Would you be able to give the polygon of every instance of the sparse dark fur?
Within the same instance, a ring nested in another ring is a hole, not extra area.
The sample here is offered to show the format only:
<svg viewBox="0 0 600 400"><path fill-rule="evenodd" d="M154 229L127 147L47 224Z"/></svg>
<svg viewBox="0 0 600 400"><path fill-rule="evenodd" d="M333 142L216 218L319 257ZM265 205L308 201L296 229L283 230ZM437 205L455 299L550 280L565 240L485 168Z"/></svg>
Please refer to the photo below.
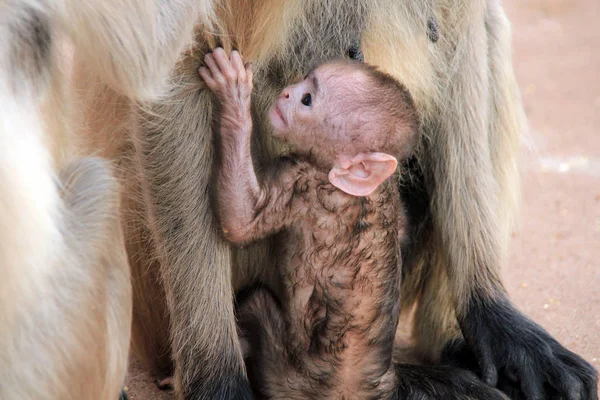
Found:
<svg viewBox="0 0 600 400"><path fill-rule="evenodd" d="M256 294L242 306L239 317L242 335L251 345L249 351L256 365L249 368L264 379L255 382L254 390L276 398L388 398L394 388L394 373L391 362L393 343L400 310L400 245L404 229L404 217L395 181L387 179L395 172L398 157L405 158L413 147L417 132L417 116L410 94L396 80L364 64L335 61L319 67L297 85L284 90L273 109L288 117L282 126L278 121L277 136L292 146L293 153L266 167L269 173L260 178L256 176L250 153L252 127L251 108L252 73L242 62L238 52L227 56L221 48L205 57L208 68L201 68L200 74L219 101L216 171L214 175L215 207L225 238L240 247L276 234L276 262L280 278L281 312L265 292ZM363 117L361 125L347 125L340 136L330 130L332 120L337 125L345 120L341 106L362 105L355 112ZM368 164L361 179L350 186L334 177L337 173L351 180L353 163L357 169ZM310 91L317 102L315 106L300 106L300 99ZM356 196L344 191L356 189L358 184L368 186L370 194ZM366 157L347 165L339 157ZM345 93L358 95L353 101L344 99ZM265 321L270 312L273 316L273 321ZM374 171L385 170L385 174L370 173ZM389 108L388 101L399 107ZM375 125L380 129L365 129Z"/></svg>
<svg viewBox="0 0 600 400"><path fill-rule="evenodd" d="M291 145L292 154L269 165L261 178L257 177L250 155L252 122L249 112L252 73L244 68L237 52L228 56L219 48L205 58L207 66L200 69L200 74L218 99L220 113L217 133L218 155L214 177L215 207L225 238L240 247L276 234L276 261L280 278L278 294L264 287L244 290L236 299L236 316L245 354L247 369L255 395L261 398L310 399L388 399L410 391L411 377L398 377L392 359L393 344L400 311L401 250L406 232L406 216L393 175L397 165L411 155L418 128L418 118L410 93L398 81L368 65L337 60L318 67L299 83L284 89L268 115L274 125L274 135ZM500 392L481 383L463 385L465 373L448 368L458 381L438 379L431 395L438 391L452 394L456 398L501 398ZM359 106L350 112L363 123L346 125L341 136L331 130L331 122L348 119L347 107ZM309 94L315 100L309 105L300 105L300 100ZM419 367L427 375L442 375L438 370ZM363 186L370 188L363 195L357 194ZM416 382L416 394L424 387ZM353 178L359 169L360 180ZM386 171L382 176L374 171Z"/></svg>
<svg viewBox="0 0 600 400"><path fill-rule="evenodd" d="M260 400L272 398L264 384L275 375L281 373L281 364L271 362L286 355L285 350L288 339L284 333L286 326L283 311L273 292L261 285L243 289L238 301L237 315L242 339L250 342L250 352L245 354L248 376L253 388L255 399ZM394 369L396 384L388 398L392 400L507 400L506 396L481 382L477 376L463 369L450 366L437 366L415 365L396 363ZM313 398L325 398L326 394L321 393L316 397L312 396L299 397L300 399ZM381 399L374 393L373 399ZM290 362L295 362L294 358L290 356ZM315 379L321 376L310 375Z"/></svg>
<svg viewBox="0 0 600 400"><path fill-rule="evenodd" d="M368 198L354 198L342 193L328 182L327 175L304 161L297 164L297 173L289 208L294 215L274 214L275 218L286 222L287 230L277 238L278 258L284 286L281 311L264 290L242 303L239 320L243 336L251 342L252 350L247 366L256 379L252 383L256 390L269 398L345 398L351 390L355 398L387 398L392 393L394 382L391 360L394 337L400 309L399 283L400 279L400 244L404 229L403 215L394 182L387 182L377 194ZM346 380L339 376L341 366L349 362L348 357L357 357L353 366L359 371L351 389ZM314 287L305 308L297 309L298 290L306 290L308 285ZM266 183L274 193L290 189L280 188L281 182ZM361 304L369 309L367 320L356 309ZM265 226L260 231L270 231Z"/></svg>

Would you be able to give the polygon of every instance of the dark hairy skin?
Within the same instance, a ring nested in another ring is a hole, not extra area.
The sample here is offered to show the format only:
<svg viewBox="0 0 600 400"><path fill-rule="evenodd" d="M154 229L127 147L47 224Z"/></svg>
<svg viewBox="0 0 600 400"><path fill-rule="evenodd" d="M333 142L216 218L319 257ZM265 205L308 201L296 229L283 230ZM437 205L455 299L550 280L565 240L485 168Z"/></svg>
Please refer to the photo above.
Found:
<svg viewBox="0 0 600 400"><path fill-rule="evenodd" d="M255 285L239 292L237 298L237 315L240 335L243 341L248 341L245 356L248 376L253 387L255 399L290 398L288 393L282 397L271 396L266 383L281 373L282 363L278 362L288 345L288 337L284 334L286 327L286 319L281 304L271 290L261 285ZM491 400L504 400L508 399L502 393L485 384L474 374L464 369L450 366L413 365L409 364L393 363L395 386L387 398L394 400L468 400L472 399ZM315 398L326 398L325 392L317 392L314 387L312 393L303 393L298 399ZM375 392L370 392L365 398L379 399ZM314 379L322 379L321 375L310 375ZM359 397L353 394L350 398ZM284 359L284 363L290 362Z"/></svg>
<svg viewBox="0 0 600 400"><path fill-rule="evenodd" d="M278 347L266 337L255 353L256 367L266 382L259 383L269 398L389 398L395 383L391 359L394 336L398 320L400 300L399 292L400 264L399 242L402 236L403 220L395 187L391 182L370 198L357 198L342 193L328 182L326 174L305 161L280 163L278 177L263 183L269 188L265 198L276 199L257 206L257 222L246 236L256 238L286 228L279 238L282 281L284 285L280 329L272 329L273 335L288 339ZM262 300L252 298L241 313L252 313L248 308ZM252 324L241 317L241 326Z"/></svg>

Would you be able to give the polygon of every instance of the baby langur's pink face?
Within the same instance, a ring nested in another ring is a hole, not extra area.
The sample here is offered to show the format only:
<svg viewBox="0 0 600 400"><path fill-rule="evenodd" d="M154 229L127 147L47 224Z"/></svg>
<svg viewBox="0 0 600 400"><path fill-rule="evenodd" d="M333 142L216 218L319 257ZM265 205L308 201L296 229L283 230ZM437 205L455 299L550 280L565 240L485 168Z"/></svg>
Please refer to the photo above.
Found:
<svg viewBox="0 0 600 400"><path fill-rule="evenodd" d="M315 162L321 166L330 168L329 179L332 184L347 193L356 196L365 196L372 192L395 171L397 161L392 155L368 151L369 143L378 139L380 124L363 105L365 96L372 82L366 74L356 68L332 64L319 67L298 83L285 88L269 111L269 118L273 127L273 135L283 140L292 146L297 153L310 154Z"/></svg>
<svg viewBox="0 0 600 400"><path fill-rule="evenodd" d="M357 94L369 83L366 75L358 70L333 64L322 66L309 73L305 79L298 83L287 87L283 90L269 111L269 116L273 129L273 135L285 141L300 152L309 152L314 155L318 153L329 159L343 149L348 142L349 135L357 133L357 126L364 113L356 107ZM359 138L355 137L355 143L359 143Z"/></svg>
<svg viewBox="0 0 600 400"><path fill-rule="evenodd" d="M315 70L299 83L286 87L282 92L269 111L269 117L274 129L274 135L277 137L287 136L290 131L304 131L307 126L301 124L311 121L315 122L317 118L321 118L319 95L323 95L319 91L318 70Z"/></svg>

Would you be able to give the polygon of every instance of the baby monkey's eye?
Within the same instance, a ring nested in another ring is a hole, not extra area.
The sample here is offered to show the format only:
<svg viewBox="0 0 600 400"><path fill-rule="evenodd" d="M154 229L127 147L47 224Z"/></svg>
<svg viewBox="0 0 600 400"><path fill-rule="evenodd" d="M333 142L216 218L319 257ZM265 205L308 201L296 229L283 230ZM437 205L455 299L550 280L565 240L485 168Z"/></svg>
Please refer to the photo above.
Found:
<svg viewBox="0 0 600 400"><path fill-rule="evenodd" d="M304 94L301 100L301 102L303 105L308 107L311 106L312 102L312 98L310 93L305 93L307 94Z"/></svg>

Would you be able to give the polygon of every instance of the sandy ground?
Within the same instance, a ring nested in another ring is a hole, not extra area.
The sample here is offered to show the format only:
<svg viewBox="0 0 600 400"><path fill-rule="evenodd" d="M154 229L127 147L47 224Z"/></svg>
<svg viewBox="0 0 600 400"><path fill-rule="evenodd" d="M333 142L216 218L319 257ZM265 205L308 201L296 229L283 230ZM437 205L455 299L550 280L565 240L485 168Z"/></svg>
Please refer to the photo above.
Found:
<svg viewBox="0 0 600 400"><path fill-rule="evenodd" d="M514 63L532 133L523 140L523 202L520 228L513 234L510 260L504 272L506 286L517 306L544 327L564 345L600 369L600 135L600 32L597 27L600 10L600 0L505 0L504 4L513 23ZM156 390L151 377L133 360L127 382L128 391L133 399L163 400L174 399L174 395Z"/></svg>

